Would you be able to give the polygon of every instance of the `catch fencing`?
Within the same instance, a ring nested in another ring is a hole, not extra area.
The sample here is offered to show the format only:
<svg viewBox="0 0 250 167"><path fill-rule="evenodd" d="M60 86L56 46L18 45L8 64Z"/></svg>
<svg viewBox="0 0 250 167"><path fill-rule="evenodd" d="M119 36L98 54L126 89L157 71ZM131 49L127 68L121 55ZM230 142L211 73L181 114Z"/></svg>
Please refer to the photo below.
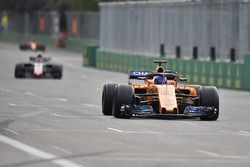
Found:
<svg viewBox="0 0 250 167"><path fill-rule="evenodd" d="M59 13L55 11L50 11L46 12L22 13L18 13L12 12L8 13L9 19L9 23L8 30L9 33L13 32L25 35L41 35L53 37L57 36L59 32L59 24L60 18ZM98 12L66 12L66 26L68 37L76 40L79 39L86 39L90 40L98 45L99 39L100 16ZM0 17L4 13L0 11Z"/></svg>
<svg viewBox="0 0 250 167"><path fill-rule="evenodd" d="M226 61L234 53L236 61L244 61L244 56L250 49L250 2L243 0L224 0L208 1L202 0L200 1L193 1L171 2L158 1L105 3L100 3L101 15L101 27L100 46L101 50L124 53L138 54L159 56L160 53L166 54L168 58L178 56L187 59L195 58L195 53L199 60L206 60L211 59L211 56L215 56L215 59Z"/></svg>

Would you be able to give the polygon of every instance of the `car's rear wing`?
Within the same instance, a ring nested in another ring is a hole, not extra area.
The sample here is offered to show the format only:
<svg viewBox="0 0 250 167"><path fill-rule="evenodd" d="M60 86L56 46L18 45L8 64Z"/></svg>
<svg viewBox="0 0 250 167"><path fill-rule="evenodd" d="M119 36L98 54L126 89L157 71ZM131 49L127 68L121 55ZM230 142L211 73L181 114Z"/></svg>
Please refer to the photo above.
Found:
<svg viewBox="0 0 250 167"><path fill-rule="evenodd" d="M141 77L145 77L149 75L150 74L152 74L152 72L148 71L130 71L129 74L129 79L139 79Z"/></svg>
<svg viewBox="0 0 250 167"><path fill-rule="evenodd" d="M162 73L153 72L147 71L130 71L129 74L129 79L137 79L142 80L147 78L148 79L153 79L154 76L163 76L167 78L167 80L183 81L187 81L187 79L185 78L179 78L178 73L176 71L170 70L166 70Z"/></svg>
<svg viewBox="0 0 250 167"><path fill-rule="evenodd" d="M31 56L30 58L29 56L29 60L32 62L34 62L38 60L39 58L40 60L41 61L46 62L51 61L51 58L49 57L39 57L41 58Z"/></svg>

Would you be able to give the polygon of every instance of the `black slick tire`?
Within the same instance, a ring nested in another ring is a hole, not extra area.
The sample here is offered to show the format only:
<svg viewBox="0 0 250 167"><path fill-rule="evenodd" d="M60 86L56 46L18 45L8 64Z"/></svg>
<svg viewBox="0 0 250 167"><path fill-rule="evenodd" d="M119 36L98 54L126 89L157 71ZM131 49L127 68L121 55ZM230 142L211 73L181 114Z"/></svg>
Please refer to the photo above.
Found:
<svg viewBox="0 0 250 167"><path fill-rule="evenodd" d="M37 45L37 51L45 51L46 50L46 46L44 45Z"/></svg>
<svg viewBox="0 0 250 167"><path fill-rule="evenodd" d="M16 64L15 69L15 74L14 72L15 78L24 78L25 76L25 71L24 64Z"/></svg>
<svg viewBox="0 0 250 167"><path fill-rule="evenodd" d="M219 97L218 92L216 87L212 86L204 86L199 89L200 98L200 106L209 107L214 107L216 108L216 112L214 114L203 116L200 117L201 120L208 121L214 121L218 119L219 115Z"/></svg>
<svg viewBox="0 0 250 167"><path fill-rule="evenodd" d="M120 84L116 86L115 96L112 109L113 116L116 118L129 118L132 116L128 114L126 114L121 112L121 106L124 105L132 105L134 100L134 89L129 85L124 85Z"/></svg>
<svg viewBox="0 0 250 167"><path fill-rule="evenodd" d="M114 99L115 91L115 87L116 89L117 84L113 83L105 83L104 87L103 85L102 98L102 112L103 114L108 116L112 115L112 107Z"/></svg>
<svg viewBox="0 0 250 167"><path fill-rule="evenodd" d="M29 47L25 44L20 44L19 47L20 50L27 50L28 48Z"/></svg>
<svg viewBox="0 0 250 167"><path fill-rule="evenodd" d="M63 68L61 65L54 65L52 70L52 74L53 78L57 79L61 79L62 78Z"/></svg>

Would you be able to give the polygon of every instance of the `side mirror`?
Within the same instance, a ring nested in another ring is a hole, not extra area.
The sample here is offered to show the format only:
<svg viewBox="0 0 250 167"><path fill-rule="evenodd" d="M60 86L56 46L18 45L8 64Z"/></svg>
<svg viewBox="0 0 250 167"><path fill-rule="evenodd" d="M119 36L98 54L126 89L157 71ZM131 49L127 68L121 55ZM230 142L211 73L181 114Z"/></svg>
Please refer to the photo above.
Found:
<svg viewBox="0 0 250 167"><path fill-rule="evenodd" d="M179 81L186 82L187 82L187 78L179 78Z"/></svg>

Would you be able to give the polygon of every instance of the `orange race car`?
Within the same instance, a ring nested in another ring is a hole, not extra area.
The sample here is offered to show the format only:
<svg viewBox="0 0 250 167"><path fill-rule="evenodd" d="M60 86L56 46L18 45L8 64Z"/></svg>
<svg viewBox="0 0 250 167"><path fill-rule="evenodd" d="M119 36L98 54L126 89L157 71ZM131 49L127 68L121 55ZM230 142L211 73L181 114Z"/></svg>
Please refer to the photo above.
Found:
<svg viewBox="0 0 250 167"><path fill-rule="evenodd" d="M213 121L218 119L219 115L219 98L217 88L213 86L190 85L183 83L188 80L185 78L180 78L177 72L172 70L167 70L161 65L168 62L159 60L153 62L157 64L155 71L151 72L147 71L129 71L128 85L111 83L105 83L102 94L102 111L104 115L112 115L117 118L129 118L133 116L146 117L198 117L202 120L209 120Z"/></svg>
<svg viewBox="0 0 250 167"><path fill-rule="evenodd" d="M24 43L22 43L19 45L19 49L21 50L25 50L40 51L44 51L46 50L46 46L42 44L38 44L35 40L31 40Z"/></svg>

